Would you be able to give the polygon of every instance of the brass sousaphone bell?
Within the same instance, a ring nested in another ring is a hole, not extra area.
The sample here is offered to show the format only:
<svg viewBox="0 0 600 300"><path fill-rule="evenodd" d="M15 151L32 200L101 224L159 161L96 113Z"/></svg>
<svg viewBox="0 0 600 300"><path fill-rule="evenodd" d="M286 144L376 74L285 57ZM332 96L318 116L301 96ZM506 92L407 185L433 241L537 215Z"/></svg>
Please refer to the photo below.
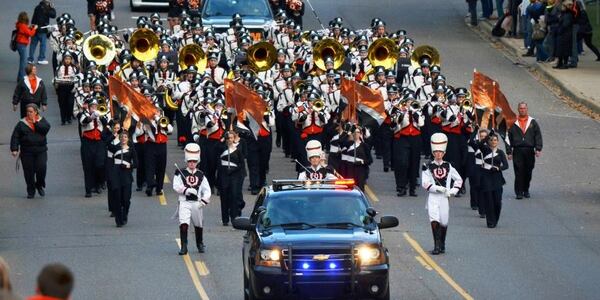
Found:
<svg viewBox="0 0 600 300"><path fill-rule="evenodd" d="M140 61L145 62L153 60L157 57L159 50L159 40L156 34L151 30L146 28L138 29L134 32L129 40L129 45L133 56Z"/></svg>
<svg viewBox="0 0 600 300"><path fill-rule="evenodd" d="M89 37L83 42L83 53L87 60L95 62L98 66L102 66L110 64L114 58L116 54L115 46L111 39L105 36L100 34L96 34Z"/></svg>
<svg viewBox="0 0 600 300"><path fill-rule="evenodd" d="M345 58L345 51L343 45L335 40L330 38L326 38L316 43L313 49L314 64L321 70L326 71L325 60L327 57L331 57L334 62L334 69L338 69L344 62Z"/></svg>
<svg viewBox="0 0 600 300"><path fill-rule="evenodd" d="M247 59L249 66L252 70L256 72L260 72L265 71L270 69L276 61L277 54L276 53L276 49L270 42L262 41L251 46L247 51Z"/></svg>
<svg viewBox="0 0 600 300"><path fill-rule="evenodd" d="M391 69L395 66L398 59L399 51L397 44L391 39L387 38L379 38L370 45L368 49L368 59L373 68L380 66L384 67L386 69Z"/></svg>
<svg viewBox="0 0 600 300"><path fill-rule="evenodd" d="M431 46L427 45L423 45L416 48L413 52L411 56L411 65L415 68L419 68L423 59L427 58L431 65L436 65L441 66L441 58L439 53L437 49Z"/></svg>
<svg viewBox="0 0 600 300"><path fill-rule="evenodd" d="M178 59L179 66L182 71L193 65L197 67L198 73L202 73L205 71L207 63L207 57L205 53L202 49L202 47L196 44L190 44L185 46L179 50Z"/></svg>

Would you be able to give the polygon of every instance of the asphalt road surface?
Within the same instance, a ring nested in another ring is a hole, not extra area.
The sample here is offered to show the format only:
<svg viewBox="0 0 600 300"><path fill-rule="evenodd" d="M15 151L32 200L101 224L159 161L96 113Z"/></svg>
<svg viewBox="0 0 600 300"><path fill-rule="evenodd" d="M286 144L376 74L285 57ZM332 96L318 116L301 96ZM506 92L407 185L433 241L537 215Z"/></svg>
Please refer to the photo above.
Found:
<svg viewBox="0 0 600 300"><path fill-rule="evenodd" d="M522 68L514 64L464 25L467 4L463 0L345 1L313 1L313 6L324 23L340 15L346 24L356 29L365 28L373 17L381 17L392 31L405 28L418 44L430 44L442 53L442 72L454 86L467 86L474 68L497 79L512 105L522 100L529 102L530 114L540 122L544 137L544 151L536 166L530 199L516 201L512 192L513 168L507 170L502 216L497 229L489 229L469 206L467 197L451 199L451 215L446 254L432 258L417 249L428 251L432 247L431 234L424 206L426 193L420 189L418 198L399 198L395 196L393 173L383 173L380 159L373 164L369 182L370 196L376 209L382 214L395 215L400 219L399 227L384 232L385 242L390 249L392 269L390 280L393 299L598 299L600 292L600 124L569 108ZM0 49L0 93L2 100L0 115L0 253L11 266L13 283L18 293L28 295L35 293L35 277L43 265L50 262L62 262L71 267L77 277L73 299L242 299L241 232L220 225L219 197L214 197L206 210L205 234L207 253L201 255L194 251L186 258L177 255L178 225L170 218L176 207L176 195L167 187L165 199L134 192L129 223L125 228L116 228L108 215L105 195L84 198L83 180L76 125L60 126L56 96L50 87L51 71L49 65L38 68L50 92L48 111L44 114L53 126L49 135L49 158L46 198L27 199L22 172L15 173L15 162L9 153L9 138L18 116L10 109L18 63L17 55L9 50L7 44L18 12L25 9L31 14L37 1L21 1L4 7L0 24L1 40L6 42ZM294 177L292 163L285 159L280 149L273 149L269 179ZM84 1L56 1L59 14L68 10L83 31L88 30ZM131 27L134 23L127 1L115 1L118 27ZM173 162L183 162L183 152L170 143L167 174L173 175ZM319 28L318 22L307 8L305 22L306 28ZM254 197L245 193L245 200L251 204Z"/></svg>

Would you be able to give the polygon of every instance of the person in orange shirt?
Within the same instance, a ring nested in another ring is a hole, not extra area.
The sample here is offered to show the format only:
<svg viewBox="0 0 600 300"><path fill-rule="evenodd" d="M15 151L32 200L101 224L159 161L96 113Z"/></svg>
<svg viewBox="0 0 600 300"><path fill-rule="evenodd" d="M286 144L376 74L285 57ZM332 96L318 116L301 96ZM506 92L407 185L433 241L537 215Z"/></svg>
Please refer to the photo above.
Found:
<svg viewBox="0 0 600 300"><path fill-rule="evenodd" d="M20 58L19 62L19 70L18 74L17 81L21 80L25 74L25 68L27 64L27 48L30 43L31 39L36 33L37 29L37 25L29 25L29 18L27 12L20 12L15 26L17 33L16 37L17 49Z"/></svg>
<svg viewBox="0 0 600 300"><path fill-rule="evenodd" d="M17 111L17 105L20 104L20 115L23 119L26 115L26 106L31 103L35 104L43 110L41 111L45 111L47 107L47 96L45 86L41 78L37 76L37 67L33 65L26 65L25 70L26 76L22 77L16 87L14 92L12 101L13 107L13 111Z"/></svg>
<svg viewBox="0 0 600 300"><path fill-rule="evenodd" d="M74 284L74 275L67 267L59 263L47 265L41 270L37 278L37 282L36 295L30 297L26 300L63 300L70 299Z"/></svg>

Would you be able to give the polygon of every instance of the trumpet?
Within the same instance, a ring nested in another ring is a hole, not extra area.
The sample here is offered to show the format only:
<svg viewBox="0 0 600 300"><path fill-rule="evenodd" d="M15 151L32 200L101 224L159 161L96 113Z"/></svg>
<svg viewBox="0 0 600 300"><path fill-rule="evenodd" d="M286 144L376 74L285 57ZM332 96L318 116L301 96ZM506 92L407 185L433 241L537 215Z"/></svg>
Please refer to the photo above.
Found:
<svg viewBox="0 0 600 300"><path fill-rule="evenodd" d="M318 100L314 100L311 107L312 109L313 110L318 112L322 111L325 107L325 104L323 100L321 99L316 99Z"/></svg>
<svg viewBox="0 0 600 300"><path fill-rule="evenodd" d="M162 116L158 121L160 127L162 128L166 128L170 123L170 121L168 117L164 116Z"/></svg>
<svg viewBox="0 0 600 300"><path fill-rule="evenodd" d="M460 106L462 111L468 111L472 110L473 106L471 101L467 99L466 99L464 100L463 100Z"/></svg>
<svg viewBox="0 0 600 300"><path fill-rule="evenodd" d="M416 111L421 109L422 108L421 105L419 101L414 100L410 102L410 105L411 109Z"/></svg>
<svg viewBox="0 0 600 300"><path fill-rule="evenodd" d="M101 114L99 115L103 116L107 115L110 111L106 98L107 97L102 96L98 96L97 98L98 100L98 102L97 111Z"/></svg>

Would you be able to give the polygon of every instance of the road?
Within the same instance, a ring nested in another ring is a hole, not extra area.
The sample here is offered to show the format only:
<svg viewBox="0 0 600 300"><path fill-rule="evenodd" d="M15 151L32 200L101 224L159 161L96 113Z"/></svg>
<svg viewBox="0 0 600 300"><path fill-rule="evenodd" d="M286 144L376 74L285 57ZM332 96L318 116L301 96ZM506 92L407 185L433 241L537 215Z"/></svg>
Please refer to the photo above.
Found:
<svg viewBox="0 0 600 300"><path fill-rule="evenodd" d="M383 173L381 161L377 160L372 167L369 185L374 206L381 214L398 216L400 226L384 233L385 242L390 249L392 270L390 279L393 299L597 299L600 289L597 280L600 272L600 124L573 110L539 83L524 68L517 66L463 24L467 5L463 0L436 1L432 0L316 1L312 3L324 23L339 15L352 28L365 28L373 17L383 18L391 30L406 29L418 44L430 44L442 53L442 72L454 86L467 86L474 68L497 79L510 102L528 101L531 115L540 123L544 136L544 151L536 166L530 199L516 201L512 192L513 166L507 171L502 216L497 229L489 229L470 208L466 197L453 199L446 254L432 258L416 250L432 248L431 235L425 209L425 192L418 190L419 198L399 198L395 196L392 173ZM60 126L56 95L51 90L48 110L45 115L53 127L49 135L49 157L46 198L25 199L25 186L22 174L14 172L15 160L9 155L8 142L18 116L9 109L18 61L8 47L0 47L0 92L4 103L0 113L0 141L3 153L0 157L0 253L11 265L13 285L21 295L33 295L37 273L45 263L61 261L74 270L76 278L75 299L242 299L241 239L242 233L220 225L219 197L214 197L206 210L205 234L207 253L199 254L194 251L186 258L177 255L178 225L170 218L176 207L175 194L166 188L166 198L148 197L138 191L133 196L129 224L123 228L116 228L108 215L105 195L84 198L83 180L76 126ZM279 149L273 149L269 179L293 177L293 166ZM1 20L1 40L8 41L17 13L22 10L33 11L34 4L20 3L4 7L6 17ZM87 30L85 7L79 0L57 1L57 12L69 11L83 30ZM134 25L126 1L116 1L117 24L120 28ZM171 143L168 156L168 174L173 174L173 163L183 161L183 153ZM308 9L304 22L307 29L320 27ZM51 77L50 66L41 66L39 70L48 87ZM245 193L245 200L251 204L254 197Z"/></svg>

